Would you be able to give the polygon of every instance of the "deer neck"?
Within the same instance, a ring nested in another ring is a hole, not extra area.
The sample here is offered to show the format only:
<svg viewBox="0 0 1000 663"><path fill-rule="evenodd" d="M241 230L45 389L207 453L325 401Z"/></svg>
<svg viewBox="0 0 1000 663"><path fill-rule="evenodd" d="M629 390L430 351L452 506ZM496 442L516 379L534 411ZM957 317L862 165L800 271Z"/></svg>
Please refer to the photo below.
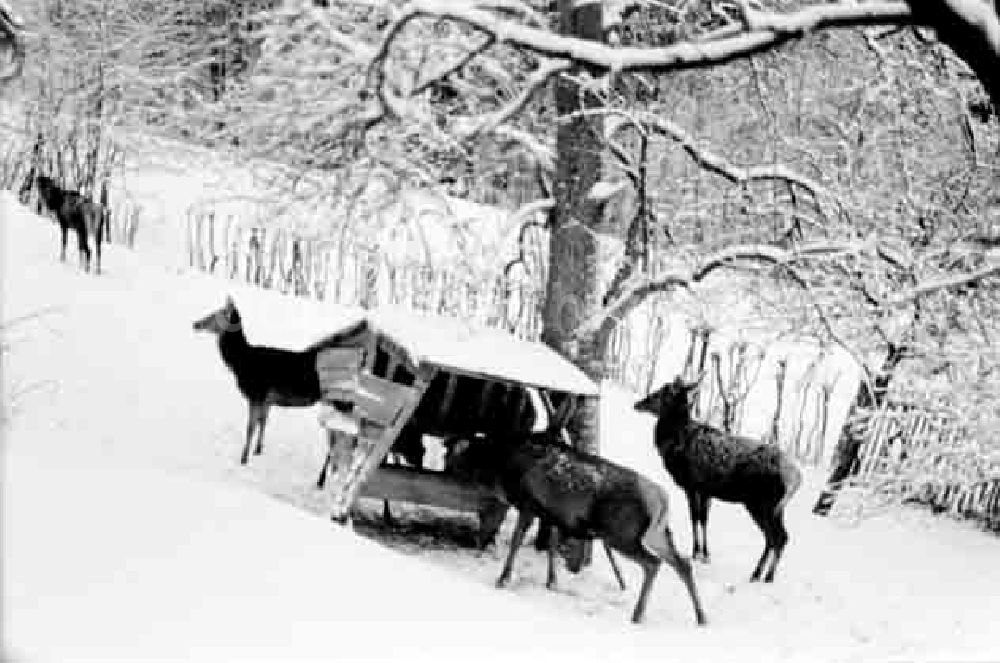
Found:
<svg viewBox="0 0 1000 663"><path fill-rule="evenodd" d="M226 331L219 335L218 344L223 360L229 368L234 369L239 365L240 360L245 354L249 346L241 327L231 331Z"/></svg>
<svg viewBox="0 0 1000 663"><path fill-rule="evenodd" d="M683 443L686 437L686 431L693 423L688 411L663 413L658 417L655 428L657 442L671 446Z"/></svg>

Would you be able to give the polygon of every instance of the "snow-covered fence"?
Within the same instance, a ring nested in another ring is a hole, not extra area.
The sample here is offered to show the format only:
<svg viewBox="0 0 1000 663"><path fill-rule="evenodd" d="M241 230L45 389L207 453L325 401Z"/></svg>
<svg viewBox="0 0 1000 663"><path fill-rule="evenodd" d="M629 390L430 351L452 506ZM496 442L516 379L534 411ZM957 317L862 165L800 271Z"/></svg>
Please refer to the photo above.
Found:
<svg viewBox="0 0 1000 663"><path fill-rule="evenodd" d="M112 200L109 204L109 235L106 240L130 248L134 248L139 225L139 221L142 214L142 207L138 202L128 196L124 195Z"/></svg>
<svg viewBox="0 0 1000 663"><path fill-rule="evenodd" d="M619 321L611 335L608 348L608 379L626 387L637 394L646 394L652 390L659 358L668 333L669 320L657 307L645 306L637 310L627 318Z"/></svg>
<svg viewBox="0 0 1000 663"><path fill-rule="evenodd" d="M213 211L192 211L187 218L188 263L193 267L284 293L370 308L382 305L394 305L418 311L462 318L488 327L504 329L522 339L539 340L541 332L541 308L543 293L532 285L495 275L475 276L409 259L398 259L348 239L299 235L287 230L246 223L233 216L217 216Z"/></svg>
<svg viewBox="0 0 1000 663"><path fill-rule="evenodd" d="M907 502L924 503L935 509L983 521L993 528L1000 528L1000 447L969 429L960 421L944 412L910 404L890 403L884 408L861 415L865 418L857 422L864 432L864 441L859 451L857 464L838 498L835 509L855 516Z"/></svg>
<svg viewBox="0 0 1000 663"><path fill-rule="evenodd" d="M838 371L826 376L821 368L829 355L823 352L786 355L786 349L765 346L743 339L725 339L702 326L684 329L686 345L681 373L690 379L705 372L694 407L695 418L732 433L760 438L778 446L803 464L821 466L830 456L835 436L830 428L834 389L841 376ZM796 379L789 379L789 372L794 372Z"/></svg>

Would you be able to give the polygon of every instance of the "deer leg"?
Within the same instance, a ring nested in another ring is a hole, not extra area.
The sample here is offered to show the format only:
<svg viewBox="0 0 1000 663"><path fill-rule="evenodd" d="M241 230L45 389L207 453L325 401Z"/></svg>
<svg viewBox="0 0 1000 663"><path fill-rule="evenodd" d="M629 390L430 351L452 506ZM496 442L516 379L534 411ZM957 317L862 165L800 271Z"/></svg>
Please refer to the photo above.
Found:
<svg viewBox="0 0 1000 663"><path fill-rule="evenodd" d="M258 410L258 434L256 447L253 455L261 455L263 448L263 442L265 429L267 421L269 406L265 403L260 406Z"/></svg>
<svg viewBox="0 0 1000 663"><path fill-rule="evenodd" d="M257 403L248 403L248 419L245 445L241 457L241 464L247 465L254 435L259 424L259 417L258 412L264 405Z"/></svg>
<svg viewBox="0 0 1000 663"><path fill-rule="evenodd" d="M476 543L479 548L483 549L495 540L496 534L505 519L508 509L508 505L497 500L485 500L480 506L478 512L480 526Z"/></svg>
<svg viewBox="0 0 1000 663"><path fill-rule="evenodd" d="M665 532L666 546L662 551L658 551L663 561L673 568L683 583L692 601L697 623L704 626L707 622L694 581L691 564L678 553L669 530Z"/></svg>
<svg viewBox="0 0 1000 663"><path fill-rule="evenodd" d="M101 274L101 254L102 232L102 221L99 220L97 232L95 239L96 267L96 273Z"/></svg>
<svg viewBox="0 0 1000 663"><path fill-rule="evenodd" d="M68 227L60 222L61 244L60 261L65 262L66 258L66 250L68 239Z"/></svg>
<svg viewBox="0 0 1000 663"><path fill-rule="evenodd" d="M612 551L607 542L602 540L602 542L605 552L616 578L621 590L624 591L626 587L620 568L615 558L612 553Z"/></svg>
<svg viewBox="0 0 1000 663"><path fill-rule="evenodd" d="M751 516L764 535L765 539L765 546L761 556L751 576L750 581L755 582L760 580L766 563L772 551L774 539L769 515L765 514L761 508L756 506L752 507L748 506L748 510Z"/></svg>
<svg viewBox="0 0 1000 663"><path fill-rule="evenodd" d="M324 489L326 479L330 468L332 455L332 448L326 456L325 460L316 483L316 489Z"/></svg>
<svg viewBox="0 0 1000 663"><path fill-rule="evenodd" d="M707 523L709 515L709 510L711 501L711 497L706 494L702 493L700 497L699 510L699 524L701 536L701 545L702 561L707 564L710 560L710 557L707 540Z"/></svg>
<svg viewBox="0 0 1000 663"><path fill-rule="evenodd" d="M547 553L548 562L546 588L552 590L556 589L557 585L556 566L556 556L559 539L559 531L554 527L550 530Z"/></svg>
<svg viewBox="0 0 1000 663"><path fill-rule="evenodd" d="M544 519L540 518L538 521L538 526L534 546L536 550L541 551L547 550L550 536L550 524Z"/></svg>
<svg viewBox="0 0 1000 663"><path fill-rule="evenodd" d="M780 511L775 511L772 522L773 542L773 551L770 565L764 577L764 582L769 583L773 581L777 567L789 537L783 521L783 513Z"/></svg>
<svg viewBox="0 0 1000 663"><path fill-rule="evenodd" d="M81 264L84 266L85 271L89 273L90 269L90 261L91 253L87 236L87 232L85 220L81 219L81 225L77 227L77 241Z"/></svg>
<svg viewBox="0 0 1000 663"><path fill-rule="evenodd" d="M518 550L522 543L528 529L535 517L525 512L519 510L518 519L511 539L510 548L505 564L499 577L496 582L496 588L502 588L508 584L510 578L515 557Z"/></svg>
<svg viewBox="0 0 1000 663"><path fill-rule="evenodd" d="M700 494L692 489L686 491L692 530L692 559L696 561L700 560L701 556L701 545L699 525L700 505Z"/></svg>
<svg viewBox="0 0 1000 663"><path fill-rule="evenodd" d="M654 583L657 574L659 570L659 562L654 559L651 559L641 563L643 574L643 580L638 599L632 615L632 623L639 623L643 620L649 593Z"/></svg>

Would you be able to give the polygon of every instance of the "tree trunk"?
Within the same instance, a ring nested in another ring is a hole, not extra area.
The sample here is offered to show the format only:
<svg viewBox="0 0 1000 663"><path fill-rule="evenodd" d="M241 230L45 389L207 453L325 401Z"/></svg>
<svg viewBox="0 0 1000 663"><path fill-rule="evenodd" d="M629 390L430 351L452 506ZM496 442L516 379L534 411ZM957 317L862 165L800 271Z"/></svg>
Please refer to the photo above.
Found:
<svg viewBox="0 0 1000 663"><path fill-rule="evenodd" d="M601 381L608 373L607 345L614 324L608 320L594 332L575 335L580 323L591 318L601 310L603 295L613 275L603 267L609 265L608 252L622 245L624 221L620 206L589 197L595 184L622 177L614 174L615 164L603 141L604 119L599 114L560 123L557 136L558 161L555 182L556 205L550 238L548 280L546 287L543 341L577 366L594 381ZM603 10L600 2L582 3L572 0L559 0L561 33L593 40L603 40ZM600 428L599 401L596 396L582 398L566 427L578 448L591 453L599 452ZM560 117L602 105L598 97L571 80L572 75L557 79L555 91L556 108ZM573 74L586 73L581 68ZM589 548L585 560L591 559Z"/></svg>
<svg viewBox="0 0 1000 663"><path fill-rule="evenodd" d="M870 413L882 406L885 402L889 386L899 365L908 355L908 347L904 344L890 344L888 354L873 379L873 393L863 383L859 387L834 451L830 473L825 486L813 508L813 513L822 516L827 515L832 507L842 483L853 473L857 471L859 453L866 436Z"/></svg>
<svg viewBox="0 0 1000 663"><path fill-rule="evenodd" d="M560 123L557 136L558 161L555 185L556 206L550 239L548 280L546 291L543 340L593 379L601 380L606 372L606 328L576 339L575 334L578 324L600 310L601 285L599 270L603 221L602 206L587 197L593 186L602 179L605 157L603 153L603 118L597 115ZM601 41L603 13L600 3L583 4L569 0L560 0L561 33ZM599 444L599 406L596 398L584 398L567 425L578 446L589 452L597 452ZM566 116L580 110L600 106L600 101L591 93L583 90L566 76L556 82L555 96L558 116Z"/></svg>

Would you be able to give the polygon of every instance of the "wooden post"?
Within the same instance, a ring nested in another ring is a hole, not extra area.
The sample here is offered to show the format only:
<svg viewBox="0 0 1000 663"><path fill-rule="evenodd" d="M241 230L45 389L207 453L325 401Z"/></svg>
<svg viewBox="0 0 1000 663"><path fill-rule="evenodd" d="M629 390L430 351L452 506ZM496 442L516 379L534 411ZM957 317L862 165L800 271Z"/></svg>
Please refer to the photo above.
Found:
<svg viewBox="0 0 1000 663"><path fill-rule="evenodd" d="M452 405L457 387L458 379L458 374L449 371L444 393L438 408L437 416L439 420L444 420L445 415L450 409Z"/></svg>
<svg viewBox="0 0 1000 663"><path fill-rule="evenodd" d="M690 381L695 377L694 362L696 348L698 344L699 332L697 328L693 328L689 330L689 344L682 371L682 375L686 381Z"/></svg>
<svg viewBox="0 0 1000 663"><path fill-rule="evenodd" d="M511 430L522 432L522 423L525 411L530 401L529 395L526 389L522 387L516 390L516 404L511 408L512 413Z"/></svg>
<svg viewBox="0 0 1000 663"><path fill-rule="evenodd" d="M823 383L819 408L819 424L818 443L814 451L811 464L818 465L825 454L825 448L829 422L829 408L833 390L835 385L831 382Z"/></svg>
<svg viewBox="0 0 1000 663"><path fill-rule="evenodd" d="M479 403L477 410L477 419L480 420L484 417L491 401L493 391L497 383L491 380L484 380Z"/></svg>
<svg viewBox="0 0 1000 663"><path fill-rule="evenodd" d="M731 434L730 407L729 397L726 386L723 380L721 365L721 355L717 352L712 352L711 357L712 371L715 378L714 382L715 386L707 408L707 419L710 419L715 408L715 400L721 401L722 410L721 415L723 428L726 432Z"/></svg>
<svg viewBox="0 0 1000 663"><path fill-rule="evenodd" d="M772 421L769 437L770 442L780 447L780 423L783 407L783 397L785 376L787 367L787 359L783 358L777 361L776 372L775 376L776 382L777 399L775 412Z"/></svg>
<svg viewBox="0 0 1000 663"><path fill-rule="evenodd" d="M700 376L704 374L705 370L705 364L708 357L708 350L711 338L711 329L707 327L701 327L698 331L700 342L699 353L697 365L697 375ZM706 407L702 406L703 401L701 389L699 388L694 401L692 415L695 420L704 420L707 416ZM711 404L709 400L709 409Z"/></svg>

